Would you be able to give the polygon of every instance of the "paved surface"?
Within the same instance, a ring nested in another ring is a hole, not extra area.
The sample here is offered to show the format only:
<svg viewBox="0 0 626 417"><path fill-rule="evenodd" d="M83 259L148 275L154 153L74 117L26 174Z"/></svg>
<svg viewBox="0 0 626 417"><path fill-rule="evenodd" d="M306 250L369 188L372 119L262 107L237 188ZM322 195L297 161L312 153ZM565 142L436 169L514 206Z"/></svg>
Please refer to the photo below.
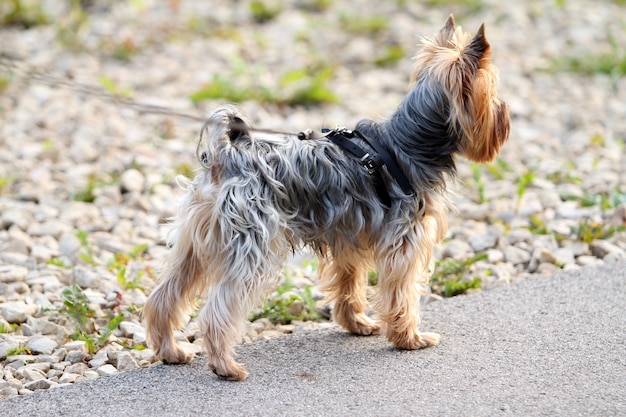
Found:
<svg viewBox="0 0 626 417"><path fill-rule="evenodd" d="M196 416L200 415L303 416L405 416L413 415L460 416L534 415L557 416L626 416L626 261L504 287L427 305L423 312L423 330L437 330L443 336L440 345L426 350L409 352L391 349L382 337L356 337L334 330L291 336L239 347L239 359L245 363L252 376L241 383L217 381L204 366L203 359L186 366L159 366L0 402L0 416Z"/></svg>

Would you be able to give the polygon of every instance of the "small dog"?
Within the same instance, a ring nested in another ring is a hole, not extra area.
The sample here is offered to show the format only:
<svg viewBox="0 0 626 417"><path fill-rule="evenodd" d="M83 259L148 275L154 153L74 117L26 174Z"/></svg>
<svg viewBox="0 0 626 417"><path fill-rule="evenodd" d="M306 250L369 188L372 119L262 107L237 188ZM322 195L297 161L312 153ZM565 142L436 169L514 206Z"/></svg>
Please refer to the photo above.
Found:
<svg viewBox="0 0 626 417"><path fill-rule="evenodd" d="M455 153L480 163L493 160L508 137L510 122L508 106L497 97L497 70L491 63L491 50L482 25L474 37L461 31L451 15L435 38L424 41L412 72L412 88L395 113L385 122L361 120L354 131L336 130L321 138L305 140L287 137L253 137L243 117L231 106L215 111L201 132L198 155L204 168L188 186L168 241L172 247L163 279L144 306L148 340L158 357L168 363L187 363L194 357L176 345L173 331L183 326L199 295L207 298L198 320L208 355L208 365L219 378L243 381L249 373L233 359L233 349L244 330L248 313L276 283L284 261L293 250L308 244L320 255L320 279L334 304L333 319L349 332L360 335L376 335L384 329L387 339L399 349L420 349L439 343L437 333L419 333L419 297L427 291L433 247L446 236L449 201L446 195L446 181L455 176ZM373 305L380 321L371 320L366 313L367 271L373 267L379 272L378 293ZM336 138L355 144L356 152L337 142Z"/></svg>

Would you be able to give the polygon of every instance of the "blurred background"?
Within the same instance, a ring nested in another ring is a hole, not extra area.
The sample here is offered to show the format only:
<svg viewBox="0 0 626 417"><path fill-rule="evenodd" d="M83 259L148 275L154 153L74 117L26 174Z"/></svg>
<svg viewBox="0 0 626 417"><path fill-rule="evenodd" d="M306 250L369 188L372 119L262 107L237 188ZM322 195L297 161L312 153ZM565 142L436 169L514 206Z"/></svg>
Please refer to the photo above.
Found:
<svg viewBox="0 0 626 417"><path fill-rule="evenodd" d="M495 64L500 68L500 95L512 108L511 138L496 161L484 167L458 160L459 181L449 184L459 213L450 216L450 232L438 249L431 300L626 257L626 2L622 0L540 0L518 1L474 0L272 0L208 1L176 0L72 1L0 0L0 304L7 341L24 336L23 327L36 318L65 328L57 343L68 337L92 343L94 353L114 340L145 346L140 329L121 331L119 322L139 323L141 308L158 275L158 270L167 250L163 242L167 219L174 215L181 192L175 183L178 175L192 177L199 166L194 153L202 118L222 103L236 102L255 127L290 132L340 125L352 128L361 117L380 119L391 114L409 89L409 74L421 37L436 33L451 12L466 31L474 32L484 21ZM316 261L305 252L287 264L280 288L251 318L257 325L246 337L249 342L268 332L290 332L307 323L323 323L330 313L315 282ZM191 345L196 340L192 321L184 336ZM21 307L25 314L7 319L9 308ZM369 279L374 289L378 277L372 270Z"/></svg>

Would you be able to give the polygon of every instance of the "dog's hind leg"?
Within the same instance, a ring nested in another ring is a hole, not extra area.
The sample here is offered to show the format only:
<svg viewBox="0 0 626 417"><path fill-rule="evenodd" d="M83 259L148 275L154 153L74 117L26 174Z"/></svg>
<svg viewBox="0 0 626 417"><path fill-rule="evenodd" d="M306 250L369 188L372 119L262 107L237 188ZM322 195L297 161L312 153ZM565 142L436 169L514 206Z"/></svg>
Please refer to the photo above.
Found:
<svg viewBox="0 0 626 417"><path fill-rule="evenodd" d="M278 226L276 215L268 215L269 207L264 207L264 213L254 204L236 214L231 210L222 210L221 231L224 245L219 248L220 254L216 259L211 272L215 278L215 283L208 295L207 302L199 315L199 324L208 356L207 361L208 367L220 378L230 380L244 380L248 375L244 367L233 359L233 349L244 332L249 312L271 288L276 281L289 246L286 238ZM240 202L244 200L235 198L231 202Z"/></svg>
<svg viewBox="0 0 626 417"><path fill-rule="evenodd" d="M196 299L208 285L206 273L207 259L201 259L208 252L203 250L204 243L198 240L209 230L214 200L202 196L210 196L214 187L210 184L204 186L205 193L189 184L187 193L179 210L176 225L169 237L172 248L160 283L150 295L143 309L143 315L146 323L148 344L154 349L156 356L169 363L187 363L193 359L193 354L185 351L175 344L174 331L183 327L195 305Z"/></svg>
<svg viewBox="0 0 626 417"><path fill-rule="evenodd" d="M367 307L366 293L368 268L361 255L347 249L330 259L320 259L320 277L329 296L329 301L334 301L333 314L333 320L351 333L362 335L380 334L381 329L380 325L368 317L365 312Z"/></svg>

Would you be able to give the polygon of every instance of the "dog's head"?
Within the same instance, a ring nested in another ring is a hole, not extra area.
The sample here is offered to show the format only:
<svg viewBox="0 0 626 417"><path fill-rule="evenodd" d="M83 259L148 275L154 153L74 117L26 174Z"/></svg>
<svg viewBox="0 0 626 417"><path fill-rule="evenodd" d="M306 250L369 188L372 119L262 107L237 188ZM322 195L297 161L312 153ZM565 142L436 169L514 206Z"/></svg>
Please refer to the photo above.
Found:
<svg viewBox="0 0 626 417"><path fill-rule="evenodd" d="M414 84L427 79L435 82L445 91L448 100L449 112L448 126L457 137L461 151L468 159L478 162L487 162L493 160L508 137L510 128L509 106L497 97L498 70L491 62L491 47L485 35L484 23L474 36L465 33L456 24L451 14L444 26L433 39L425 39L421 50L417 55L411 78Z"/></svg>

